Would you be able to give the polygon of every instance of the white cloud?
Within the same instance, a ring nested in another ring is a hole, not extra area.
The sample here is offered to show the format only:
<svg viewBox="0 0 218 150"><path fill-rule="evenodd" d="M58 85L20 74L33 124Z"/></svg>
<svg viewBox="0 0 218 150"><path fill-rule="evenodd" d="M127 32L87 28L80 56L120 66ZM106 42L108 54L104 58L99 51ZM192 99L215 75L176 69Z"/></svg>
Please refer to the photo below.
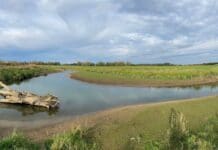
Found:
<svg viewBox="0 0 218 150"><path fill-rule="evenodd" d="M207 54L208 58L213 57L215 52L218 48L217 44L218 34L218 18L217 14L218 4L215 0L186 0L176 1L164 0L160 1L156 0L122 0L118 1L112 0L83 0L79 1L63 0L40 0L36 1L22 0L0 0L0 51L7 50L11 50L10 53L4 52L5 55L1 55L0 59L8 59L13 57L7 57L13 55L12 51L20 51L32 58L30 51L38 52L39 57L42 51L47 55L55 53L62 54L60 61L64 61L64 58L70 59L70 57L85 60L97 60L101 59L110 60L107 56L108 53L113 54L115 59L121 56L125 61L125 58L132 58L131 55L137 56L132 61L141 62L152 62L168 61L169 57L174 56L180 59L182 63L191 58L185 56L189 55L198 54L202 56ZM44 59L51 59L45 55ZM57 57L58 60L58 55L51 55ZM140 59L136 58L140 55ZM18 61L20 56L17 56Z"/></svg>
<svg viewBox="0 0 218 150"><path fill-rule="evenodd" d="M44 43L43 45L40 45L39 41L36 39L40 39L44 41L46 40L44 35L43 32L37 29L33 29L23 28L20 29L16 28L12 28L6 29L2 28L4 29L0 29L0 47L2 48L6 47L10 47L12 45L19 49L23 49L25 50L30 48L34 48L35 49L40 48L40 46L44 47Z"/></svg>
<svg viewBox="0 0 218 150"><path fill-rule="evenodd" d="M126 56L130 54L132 54L136 51L127 47L120 47L118 48L110 49L109 52L110 55L113 56Z"/></svg>
<svg viewBox="0 0 218 150"><path fill-rule="evenodd" d="M191 41L187 41L190 39L186 36L180 36L178 37L177 37L169 41L169 44L172 44L174 46L185 46Z"/></svg>
<svg viewBox="0 0 218 150"><path fill-rule="evenodd" d="M196 43L196 44L186 48L183 48L176 51L180 54L196 53L200 53L199 54L206 52L205 53L212 51L211 52L216 50L217 52L218 48L218 38L217 40L213 39L215 40L210 40L202 42Z"/></svg>

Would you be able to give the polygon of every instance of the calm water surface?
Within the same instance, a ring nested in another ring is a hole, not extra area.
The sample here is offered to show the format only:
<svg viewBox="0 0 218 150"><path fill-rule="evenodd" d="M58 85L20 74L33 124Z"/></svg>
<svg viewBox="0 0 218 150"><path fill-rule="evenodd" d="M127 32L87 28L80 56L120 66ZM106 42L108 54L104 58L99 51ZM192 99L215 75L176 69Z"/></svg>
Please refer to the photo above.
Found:
<svg viewBox="0 0 218 150"><path fill-rule="evenodd" d="M47 109L41 108L28 106L6 105L0 105L0 122L5 121L9 122L16 121L21 124L26 122L30 122L34 121L39 123L41 121L51 122L55 120L76 116L109 108L114 107L133 104L167 101L171 100L189 98L205 96L212 95L216 95L218 92L218 87L205 86L200 88L188 87L190 88L142 88L130 87L108 86L92 84L87 83L75 80L69 78L71 72L62 72L39 77L35 78L25 81L18 85L16 84L12 85L11 88L16 90L23 91L29 91L40 95L44 95L50 93L58 97L60 101L60 108L56 110L50 111L45 110Z"/></svg>

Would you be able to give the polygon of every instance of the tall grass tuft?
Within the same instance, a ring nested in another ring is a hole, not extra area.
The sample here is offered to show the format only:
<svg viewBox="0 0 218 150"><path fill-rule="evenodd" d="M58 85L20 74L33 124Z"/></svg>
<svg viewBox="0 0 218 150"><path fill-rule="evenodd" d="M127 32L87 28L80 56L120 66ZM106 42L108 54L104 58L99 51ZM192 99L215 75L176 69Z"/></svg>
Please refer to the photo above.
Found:
<svg viewBox="0 0 218 150"><path fill-rule="evenodd" d="M170 127L169 132L169 145L170 149L187 149L187 138L189 134L189 132L187 128L187 122L184 116L181 112L176 111L175 109L171 109L171 112L169 120Z"/></svg>
<svg viewBox="0 0 218 150"><path fill-rule="evenodd" d="M0 141L0 150L31 150L29 149L33 150L37 150L41 148L36 144L35 144L21 134L14 131L10 136L6 137L1 140Z"/></svg>
<svg viewBox="0 0 218 150"><path fill-rule="evenodd" d="M194 132L188 129L187 122L184 116L181 112L176 111L175 109L171 109L171 111L169 119L169 125L170 125L168 133L168 137L167 142L162 143L155 141L149 142L151 143L146 142L145 149L148 150L199 150L217 150L218 148L218 114L216 117L209 119L207 123L202 126L199 130L194 131Z"/></svg>
<svg viewBox="0 0 218 150"><path fill-rule="evenodd" d="M75 130L69 133L67 133L60 135L55 136L54 138L48 141L47 142L45 148L51 150L96 150L98 149L96 144L89 141L85 135L85 131L80 129L75 129Z"/></svg>

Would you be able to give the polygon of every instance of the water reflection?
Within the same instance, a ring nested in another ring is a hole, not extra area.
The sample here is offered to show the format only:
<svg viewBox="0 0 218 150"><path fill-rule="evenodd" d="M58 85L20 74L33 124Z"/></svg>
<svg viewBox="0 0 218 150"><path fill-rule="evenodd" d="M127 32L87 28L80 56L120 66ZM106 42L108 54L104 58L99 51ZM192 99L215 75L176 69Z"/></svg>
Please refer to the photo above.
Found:
<svg viewBox="0 0 218 150"><path fill-rule="evenodd" d="M101 85L91 84L75 80L69 78L71 72L64 72L62 73L57 73L31 79L23 82L19 84L15 84L11 85L12 89L20 91L28 91L40 95L45 95L49 93L58 97L60 102L60 109L47 111L49 110L39 107L26 106L14 105L0 105L0 120L20 120L24 121L39 120L48 120L74 116L106 109L108 108L121 106L126 105L145 103L165 101L198 97L206 96L210 95L214 95L218 93L218 88L217 84L209 86L181 87L163 88L146 87L148 88L129 87L109 86Z"/></svg>
<svg viewBox="0 0 218 150"><path fill-rule="evenodd" d="M208 88L212 90L213 89L214 89L218 88L218 84L217 83L215 84L202 85L192 86L178 87L177 88L187 89L191 89L192 88L196 90L200 90L204 88Z"/></svg>
<svg viewBox="0 0 218 150"><path fill-rule="evenodd" d="M11 104L5 104L1 103L0 105L0 109L10 109L15 110L20 113L21 113L22 116L34 115L35 114L45 112L50 116L54 115L58 112L58 108L50 109L49 110L45 108L41 107L27 105Z"/></svg>

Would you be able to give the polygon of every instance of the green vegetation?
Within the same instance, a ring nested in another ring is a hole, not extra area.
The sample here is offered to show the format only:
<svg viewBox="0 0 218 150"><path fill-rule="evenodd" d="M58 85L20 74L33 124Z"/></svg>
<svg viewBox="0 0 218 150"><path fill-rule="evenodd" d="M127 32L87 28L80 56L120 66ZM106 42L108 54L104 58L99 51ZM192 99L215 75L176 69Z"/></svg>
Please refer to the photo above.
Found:
<svg viewBox="0 0 218 150"><path fill-rule="evenodd" d="M75 130L71 132L58 135L57 135L52 138L45 141L41 143L37 143L33 142L21 134L14 132L9 136L0 140L0 149L3 150L19 150L17 149L26 150L38 150L42 149L49 150L96 150L98 149L97 145L90 140L87 136L86 133L88 133L84 130L79 129L75 129Z"/></svg>
<svg viewBox="0 0 218 150"><path fill-rule="evenodd" d="M15 82L19 82L34 77L42 75L45 75L49 73L57 71L57 69L53 67L43 66L35 66L24 65L12 66L8 66L2 65L4 66L0 66L0 81L4 82L5 83L10 84Z"/></svg>
<svg viewBox="0 0 218 150"><path fill-rule="evenodd" d="M209 66L205 65L197 65L195 66L115 66L111 67L107 66L103 67L97 66L74 66L73 69L77 71L72 74L72 78L78 79L84 81L97 83L108 84L116 84L138 86L187 86L194 85L209 84L213 83L218 82L218 65Z"/></svg>
<svg viewBox="0 0 218 150"><path fill-rule="evenodd" d="M28 62L24 62L10 61L0 61L0 65L11 66L18 66L25 65L23 66L28 65L61 65L60 62L44 62L36 61Z"/></svg>
<svg viewBox="0 0 218 150"><path fill-rule="evenodd" d="M87 136L87 132L86 130L76 129L75 130L69 133L61 134L62 135L57 135L51 139L47 140L45 143L45 148L49 150L72 150L96 150L98 149L96 144L91 141Z"/></svg>
<svg viewBox="0 0 218 150"><path fill-rule="evenodd" d="M87 61L83 62L79 62L81 61L75 63L69 64L64 64L66 65L81 66L181 66L179 65L173 64L168 62L162 63L153 63L155 64L147 63L148 64L143 63L139 64L135 64L130 62L119 61L109 62L98 62L96 63ZM191 66L196 65L218 65L218 62L211 62L209 63L198 64L194 64Z"/></svg>
<svg viewBox="0 0 218 150"><path fill-rule="evenodd" d="M120 61L122 62L100 62L96 63L90 62L79 62L71 64L67 64L69 65L78 66L126 66L135 65L129 62L124 62Z"/></svg>
<svg viewBox="0 0 218 150"><path fill-rule="evenodd" d="M6 137L1 140L0 141L0 149L3 150L19 150L17 149L27 150L32 149L30 150L35 150L39 149L39 145L35 144L21 134L19 134L15 132L13 132L10 136Z"/></svg>
<svg viewBox="0 0 218 150"><path fill-rule="evenodd" d="M145 144L145 149L150 150L150 149L163 150L213 150L218 149L218 116L212 118L207 121L200 129L196 131L192 131L188 129L187 124L187 122L183 114L172 109L170 117L170 125L168 133L168 138L166 142L165 143L153 142ZM155 143L156 144L151 144L151 143Z"/></svg>
<svg viewBox="0 0 218 150"><path fill-rule="evenodd" d="M169 138L168 131L170 125L168 120L171 113L171 109L173 108L178 111L183 113L186 119L180 119L188 122L184 125L188 127L189 133L198 133L198 131L203 131L202 126L210 125L208 121L216 115L218 108L218 97L207 97L209 98L195 99L184 101L168 102L162 103L125 107L111 112L103 118L100 117L92 130L92 135L98 144L99 142L103 149L126 149L124 150L133 149L144 149L145 145L161 145L167 142ZM209 132L206 133L212 136L217 135L217 132L213 134L209 134ZM182 135L177 139L183 139ZM212 129L210 132L213 132ZM184 136L186 135L184 132Z"/></svg>
<svg viewBox="0 0 218 150"><path fill-rule="evenodd" d="M131 106L112 110L103 115L94 117L94 125L88 127L88 130L82 130L78 129L51 137L45 141L34 142L22 135L15 132L11 135L0 140L0 149L33 149L63 150L67 149L84 150L108 149L112 150L121 149L130 150L134 149L163 150L169 149L176 150L191 150L218 149L218 116L216 116L218 108L218 96L210 97L185 101L169 102L145 105ZM0 65L0 80L8 84L21 81L26 79L56 71L62 68L75 70L76 72L72 74L72 77L80 80L97 83L110 84L117 84L137 86L182 86L206 84L218 82L218 65L206 66L208 65L184 66L112 66L67 66L27 65Z"/></svg>
<svg viewBox="0 0 218 150"><path fill-rule="evenodd" d="M218 148L218 114L217 116L218 105L217 101L218 97L211 97L209 98L205 98L198 100L185 101L179 102L172 102L156 104L134 106L116 110L111 112L107 117L99 121L92 127L87 130L75 129L72 131L60 134L39 143L33 142L21 135L14 133L10 136L0 140L0 149L29 149L31 145L31 149L63 150L71 149L74 150L99 150L97 149L110 150L122 149L129 150L175 150L214 150Z"/></svg>

